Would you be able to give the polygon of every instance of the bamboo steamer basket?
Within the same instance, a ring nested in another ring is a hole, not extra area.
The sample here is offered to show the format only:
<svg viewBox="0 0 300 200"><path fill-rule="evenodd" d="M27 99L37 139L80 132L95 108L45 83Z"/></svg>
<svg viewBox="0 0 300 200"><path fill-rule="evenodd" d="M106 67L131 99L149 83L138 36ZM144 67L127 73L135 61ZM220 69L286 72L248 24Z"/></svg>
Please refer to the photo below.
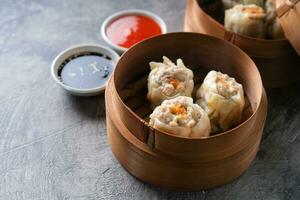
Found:
<svg viewBox="0 0 300 200"><path fill-rule="evenodd" d="M212 35L219 38L227 40L236 45L246 52L255 62L261 74L263 81L265 87L269 88L280 87L291 84L300 80L300 56L300 39L299 41L300 33L300 5L299 0L290 0L291 4L286 4L284 0L277 0L278 14L280 18L280 22L284 30L287 39L279 39L273 40L253 38L230 32L226 30L222 23L224 14L222 0L214 0L210 1L204 0L187 0L187 5L185 14L184 31L197 32Z"/></svg>
<svg viewBox="0 0 300 200"><path fill-rule="evenodd" d="M144 41L131 48L122 55L108 84L105 95L108 137L113 153L122 165L134 176L150 184L177 190L195 190L206 189L226 184L239 176L247 169L257 153L262 134L267 112L267 99L262 84L260 74L252 60L238 48L226 41L210 36L194 33L171 33L155 37ZM193 70L196 90L207 72L212 69L219 70L236 78L243 86L248 100L244 112L243 122L239 125L228 131L205 138L195 139L177 136L156 130L149 126L148 122L151 111L146 97L147 89L147 77L150 71L149 61L161 61L164 54L173 60L177 58L182 58L186 65Z"/></svg>

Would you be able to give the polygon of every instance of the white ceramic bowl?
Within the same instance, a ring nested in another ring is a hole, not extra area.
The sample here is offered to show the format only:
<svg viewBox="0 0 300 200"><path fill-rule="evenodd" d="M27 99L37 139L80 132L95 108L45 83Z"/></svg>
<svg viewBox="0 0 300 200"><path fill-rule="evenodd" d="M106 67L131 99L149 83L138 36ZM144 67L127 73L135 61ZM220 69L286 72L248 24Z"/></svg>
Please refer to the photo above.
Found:
<svg viewBox="0 0 300 200"><path fill-rule="evenodd" d="M78 54L87 52L103 54L104 55L110 57L113 63L113 68L117 62L119 58L119 56L116 52L111 49L101 45L87 44L81 44L83 45L79 45L71 47L61 52L54 60L51 66L51 74L53 79L62 87L67 91L72 94L78 96L93 96L97 95L101 93L105 90L106 84L98 87L86 89L75 88L67 85L62 82L59 77L58 71L60 66L64 63L64 61L68 59L72 56Z"/></svg>
<svg viewBox="0 0 300 200"><path fill-rule="evenodd" d="M116 19L123 16L132 15L140 15L148 17L152 19L160 26L162 33L163 34L167 33L167 27L164 21L157 15L153 13L148 11L135 9L130 9L132 10L126 10L118 12L108 17L102 24L101 29L101 33L102 37L108 45L119 53L121 54L127 50L129 48L122 47L113 43L114 42L110 41L106 34L106 29L108 25Z"/></svg>

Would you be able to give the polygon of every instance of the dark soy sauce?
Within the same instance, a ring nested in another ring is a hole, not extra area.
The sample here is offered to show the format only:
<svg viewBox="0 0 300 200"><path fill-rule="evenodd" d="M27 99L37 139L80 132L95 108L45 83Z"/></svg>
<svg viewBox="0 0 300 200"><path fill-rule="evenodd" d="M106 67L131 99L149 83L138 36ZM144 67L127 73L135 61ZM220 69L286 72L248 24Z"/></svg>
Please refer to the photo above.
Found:
<svg viewBox="0 0 300 200"><path fill-rule="evenodd" d="M95 88L100 86L105 85L109 77L113 70L113 63L109 57L101 54L93 53L82 53L71 57L64 61L64 62L60 67L58 73L60 77L62 83L69 86L74 88L87 89Z"/></svg>

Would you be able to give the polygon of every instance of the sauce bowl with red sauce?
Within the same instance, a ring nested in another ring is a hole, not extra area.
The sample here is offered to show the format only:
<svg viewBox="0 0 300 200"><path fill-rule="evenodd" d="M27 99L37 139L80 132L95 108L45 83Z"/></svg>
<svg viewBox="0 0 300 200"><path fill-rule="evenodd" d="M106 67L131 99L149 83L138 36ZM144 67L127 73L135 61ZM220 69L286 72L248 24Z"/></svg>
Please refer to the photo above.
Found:
<svg viewBox="0 0 300 200"><path fill-rule="evenodd" d="M148 11L140 10L126 10L114 14L107 18L103 23L101 29L101 33L103 38L108 45L114 49L119 53L122 53L128 49L135 44L140 42L144 40L167 32L167 28L165 22L157 15Z"/></svg>

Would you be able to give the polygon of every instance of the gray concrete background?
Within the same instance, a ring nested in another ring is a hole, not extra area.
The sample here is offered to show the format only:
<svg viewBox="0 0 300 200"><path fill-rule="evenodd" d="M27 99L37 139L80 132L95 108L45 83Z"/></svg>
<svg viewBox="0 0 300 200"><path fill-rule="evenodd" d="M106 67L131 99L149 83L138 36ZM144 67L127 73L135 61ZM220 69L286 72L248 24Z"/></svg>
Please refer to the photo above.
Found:
<svg viewBox="0 0 300 200"><path fill-rule="evenodd" d="M102 22L108 15L120 10L132 8L138 8L150 10L160 15L166 22L170 31L178 31L182 30L185 0L79 0L37 0L33 1L25 0L0 0L0 126L0 200L63 200L74 199L78 200L91 199L235 199L300 199L300 84L281 89L268 90L269 102L269 113L261 147L257 157L246 173L231 184L212 190L196 192L174 192L148 185L137 180L125 171L111 153L106 134L104 100L103 96L88 98L80 98L67 95L50 77L50 65L55 56L61 51L70 46L82 43L104 43L98 34Z"/></svg>

